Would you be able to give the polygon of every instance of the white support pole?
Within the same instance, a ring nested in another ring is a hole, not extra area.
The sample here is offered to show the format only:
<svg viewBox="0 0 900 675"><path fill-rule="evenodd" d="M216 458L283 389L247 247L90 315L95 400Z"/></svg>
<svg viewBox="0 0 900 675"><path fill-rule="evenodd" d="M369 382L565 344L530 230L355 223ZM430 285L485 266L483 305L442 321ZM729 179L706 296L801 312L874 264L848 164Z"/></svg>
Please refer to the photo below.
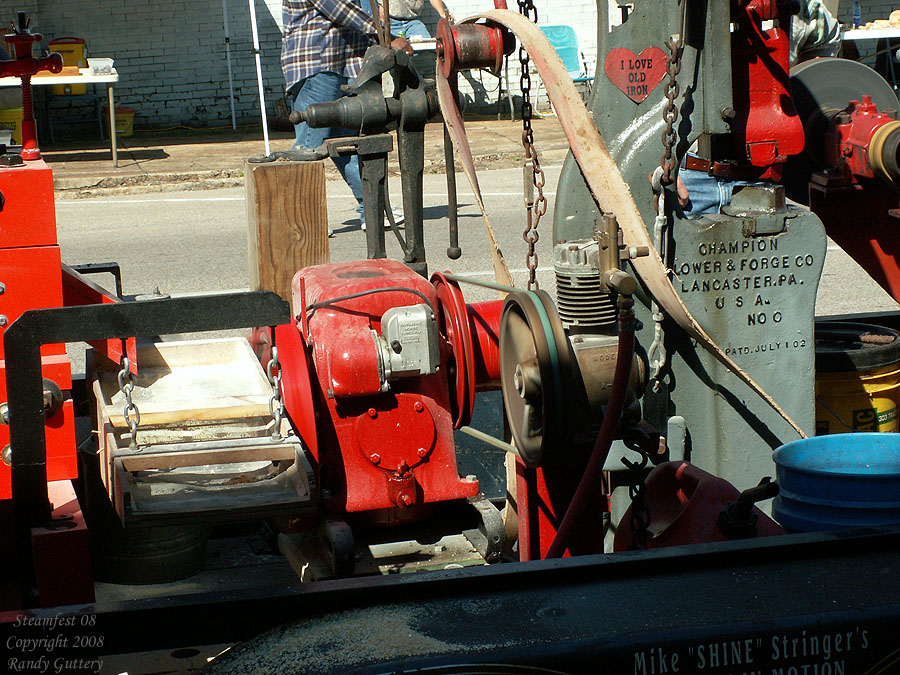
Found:
<svg viewBox="0 0 900 675"><path fill-rule="evenodd" d="M227 4L227 0L222 0L223 11L224 29L225 34L224 39L230 95L230 103L232 126L233 130L237 129L236 121L234 93L233 76L230 49L230 36Z"/></svg>
<svg viewBox="0 0 900 675"><path fill-rule="evenodd" d="M264 87L261 66L259 41L257 23L255 8L255 0L249 0L250 13L251 17L251 27L253 39L253 45L257 74L264 140L266 156L270 155L270 149L265 102Z"/></svg>

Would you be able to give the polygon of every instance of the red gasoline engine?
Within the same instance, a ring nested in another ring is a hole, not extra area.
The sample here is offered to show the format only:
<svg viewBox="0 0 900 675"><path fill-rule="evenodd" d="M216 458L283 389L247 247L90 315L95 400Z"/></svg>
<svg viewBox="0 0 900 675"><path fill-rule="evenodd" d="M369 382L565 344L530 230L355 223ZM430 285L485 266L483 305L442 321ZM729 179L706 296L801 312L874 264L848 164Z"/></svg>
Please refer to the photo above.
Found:
<svg viewBox="0 0 900 675"><path fill-rule="evenodd" d="M333 513L367 513L375 523L405 522L423 517L434 503L478 496L480 483L473 477L459 477L452 431L470 420L475 388L497 387L499 301L466 307L458 287L436 273L431 283L398 261L377 259L310 267L298 272L293 281L293 314L297 323L276 329L276 347L282 368L285 408L318 467L322 504Z"/></svg>
<svg viewBox="0 0 900 675"><path fill-rule="evenodd" d="M514 447L495 440L517 456L520 559L546 558L555 540L560 554L602 551L602 518L578 519L585 527L562 526L571 504L579 504L577 512L592 513L607 506L600 489L584 491L584 476L600 477L599 468L588 469L591 457L605 458L626 405L633 411L646 379L645 355L633 349L632 281L618 270L620 247L607 247L607 264L596 239L560 247L557 275L565 284L559 311L544 291L512 291L502 300L467 305L453 275L437 273L428 281L398 261L377 259L304 268L293 277L292 324L276 327L275 342L286 412L310 452L317 473L323 513L376 525L400 524L427 517L435 504L480 496L479 483L474 476L459 477L453 431L470 422L476 391L501 388ZM586 294L596 295L599 307L578 302ZM617 312L613 285L623 294ZM638 422L634 414L627 413L627 428ZM580 486L588 498L575 499ZM607 277L599 273L600 268L613 270ZM648 443L658 448L658 435ZM630 337L623 349L622 335ZM613 423L599 424L608 416Z"/></svg>

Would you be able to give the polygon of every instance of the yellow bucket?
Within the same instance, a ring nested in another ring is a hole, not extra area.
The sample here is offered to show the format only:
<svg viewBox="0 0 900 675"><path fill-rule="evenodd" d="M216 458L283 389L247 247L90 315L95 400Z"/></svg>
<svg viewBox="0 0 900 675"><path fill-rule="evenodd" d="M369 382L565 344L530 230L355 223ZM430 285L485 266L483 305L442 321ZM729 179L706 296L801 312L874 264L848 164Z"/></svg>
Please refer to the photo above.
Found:
<svg viewBox="0 0 900 675"><path fill-rule="evenodd" d="M133 125L135 113L134 109L129 107L122 107L116 106L115 110L116 118L116 131L117 137L129 137L133 135ZM109 134L109 119L108 108L103 108L102 112L104 123L104 127Z"/></svg>
<svg viewBox="0 0 900 675"><path fill-rule="evenodd" d="M900 398L900 333L884 327L846 322L816 322L816 407L815 414L817 435L854 432L894 432L898 430L898 402Z"/></svg>
<svg viewBox="0 0 900 675"><path fill-rule="evenodd" d="M20 108L0 109L0 129L7 130L12 132L12 144L17 145L21 144L21 134L23 115L23 108L19 107Z"/></svg>
<svg viewBox="0 0 900 675"><path fill-rule="evenodd" d="M84 39L72 37L59 37L49 41L49 52L62 54L64 66L76 66L80 68L86 68L86 45ZM52 85L51 90L53 95L82 95L86 93L86 85L80 84L68 84L64 85Z"/></svg>

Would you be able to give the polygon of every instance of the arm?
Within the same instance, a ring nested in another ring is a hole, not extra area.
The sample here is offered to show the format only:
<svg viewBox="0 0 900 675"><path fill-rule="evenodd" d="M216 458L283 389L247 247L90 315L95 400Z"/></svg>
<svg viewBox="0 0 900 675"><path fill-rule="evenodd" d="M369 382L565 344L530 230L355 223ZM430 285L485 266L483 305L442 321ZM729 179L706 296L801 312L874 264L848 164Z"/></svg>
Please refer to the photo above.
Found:
<svg viewBox="0 0 900 675"><path fill-rule="evenodd" d="M445 6L443 0L430 0L430 3L439 16L442 18L452 22L452 16Z"/></svg>
<svg viewBox="0 0 900 675"><path fill-rule="evenodd" d="M808 0L801 4L800 12L791 17L791 31L790 60L791 64L819 56L835 56L840 49L841 43L840 27L837 21L820 0Z"/></svg>
<svg viewBox="0 0 900 675"><path fill-rule="evenodd" d="M410 55L414 53L408 40L404 37L396 37L391 34L391 48L401 50ZM386 17L384 4L378 3L377 8L382 23L390 27L390 20ZM366 2L369 0L361 0L361 2Z"/></svg>

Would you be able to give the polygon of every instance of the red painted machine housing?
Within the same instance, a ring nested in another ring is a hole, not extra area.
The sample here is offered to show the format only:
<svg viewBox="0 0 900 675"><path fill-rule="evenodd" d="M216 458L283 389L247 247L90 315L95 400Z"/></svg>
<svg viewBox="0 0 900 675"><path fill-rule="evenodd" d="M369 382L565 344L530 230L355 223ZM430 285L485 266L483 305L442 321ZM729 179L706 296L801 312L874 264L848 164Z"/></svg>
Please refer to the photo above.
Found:
<svg viewBox="0 0 900 675"><path fill-rule="evenodd" d="M0 298L0 313L6 320L0 328L0 403L7 400L4 356L2 338L7 327L26 310L63 306L63 294L60 252L57 243L52 172L43 160L33 160L18 166L0 168L0 191L5 199L0 215L0 283L4 284ZM46 420L47 466L48 481L76 478L77 474L73 403L68 392L71 388L71 369L64 344L42 346L42 377L54 381L64 393L63 405L58 412ZM11 468L4 462L0 462L0 499L11 499ZM9 426L0 425L0 449L9 444Z"/></svg>
<svg viewBox="0 0 900 675"><path fill-rule="evenodd" d="M882 145L886 134L895 134L898 123L890 113L879 112L869 95L861 95L859 101L851 100L847 107L833 116L824 138L823 154L827 169L813 174L809 187L809 206L822 221L829 236L844 250L886 291L900 301L900 240L896 235L899 217L897 185L895 179L885 180L875 167L879 150L873 140L879 135Z"/></svg>
<svg viewBox="0 0 900 675"><path fill-rule="evenodd" d="M862 95L860 101L853 100L849 102L848 108L838 114L826 133L824 152L826 164L833 169L828 181L834 186L839 179L833 171L840 171L842 179L848 184L856 181L856 177L875 178L876 175L869 161L869 147L875 133L880 128L894 120L893 116L883 113L879 113L876 106L868 95Z"/></svg>
<svg viewBox="0 0 900 675"><path fill-rule="evenodd" d="M314 266L298 271L293 280L293 315L302 319L290 330L301 339L285 336L286 331L276 332L276 346L288 359L283 361L286 411L308 445L319 470L321 495L326 508L338 512L354 513L386 510L379 515L380 522L406 521L426 514L428 504L479 495L479 481L458 476L446 364L448 349L445 339L440 339L441 367L437 373L391 381L384 391L374 334L381 335L381 317L391 308L422 304L427 299L432 309L438 312L438 297L433 285L398 261L378 259ZM311 419L308 404L316 406L316 418Z"/></svg>

